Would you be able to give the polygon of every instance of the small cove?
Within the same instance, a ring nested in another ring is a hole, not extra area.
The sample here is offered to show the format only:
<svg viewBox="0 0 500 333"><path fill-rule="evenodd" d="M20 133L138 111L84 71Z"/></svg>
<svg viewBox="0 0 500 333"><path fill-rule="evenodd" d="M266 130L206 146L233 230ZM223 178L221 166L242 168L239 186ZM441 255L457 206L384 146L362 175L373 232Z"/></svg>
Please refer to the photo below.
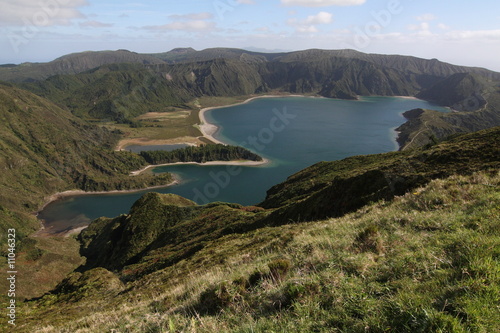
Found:
<svg viewBox="0 0 500 333"><path fill-rule="evenodd" d="M415 108L427 108L447 112L448 110L417 99L394 97L363 97L357 101L350 101L320 98L295 97L257 99L245 104L210 110L204 115L208 121L219 126L214 138L229 144L241 145L272 161L264 166L180 165L153 168L154 173L172 172L182 179L180 183L171 187L153 190L162 193L175 193L202 204L212 201L234 202L246 205L256 204L265 198L266 190L272 186L283 181L292 174L317 162L336 160L355 155L381 153L397 150L394 128L405 122L402 112ZM68 197L49 204L39 215L51 233L86 225L93 219L102 216L111 217L127 213L134 202L149 190L129 193L84 195Z"/></svg>

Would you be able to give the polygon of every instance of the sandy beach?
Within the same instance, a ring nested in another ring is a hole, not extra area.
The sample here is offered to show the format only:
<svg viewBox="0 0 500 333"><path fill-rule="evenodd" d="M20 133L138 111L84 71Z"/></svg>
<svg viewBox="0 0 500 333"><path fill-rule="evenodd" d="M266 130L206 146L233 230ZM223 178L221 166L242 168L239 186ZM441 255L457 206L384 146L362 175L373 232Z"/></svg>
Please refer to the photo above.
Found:
<svg viewBox="0 0 500 333"><path fill-rule="evenodd" d="M405 99L417 100L419 99L413 96L392 96L395 97ZM390 97L389 95L388 97Z"/></svg>
<svg viewBox="0 0 500 333"><path fill-rule="evenodd" d="M178 184L180 182L179 179L175 179L175 180L168 184L155 186L139 189L124 190L120 190L102 191L88 192L81 190L70 190L62 192L56 193L48 197L43 205L36 214L37 215L52 202L60 200L68 197L77 196L87 195L104 194L110 194L129 193L138 192L155 189L164 188Z"/></svg>
<svg viewBox="0 0 500 333"><path fill-rule="evenodd" d="M308 97L310 96L298 95L265 95L259 96L252 97L242 102L237 103L228 105L219 106L203 108L199 111L199 115L200 123L199 128L205 138L215 143L220 144L226 144L212 136L217 132L218 128L216 125L210 123L206 120L205 113L208 111L215 109L219 109L236 106L248 103L256 99L265 98L275 98L298 97Z"/></svg>
<svg viewBox="0 0 500 333"><path fill-rule="evenodd" d="M231 107L248 103L256 99L263 98L274 98L297 97L311 97L320 98L322 97L299 95L293 94L291 95L270 95L256 96L249 98L242 102L226 105L202 108L199 112L199 117L200 123L198 127L203 135L199 137L192 137L188 136L162 140L145 138L127 138L120 140L115 149L117 151L124 150L127 146L134 145L138 145L142 146L149 145L161 145L184 144L196 146L206 143L200 139L204 138L216 144L227 144L213 137L219 128L215 125L208 122L204 113L210 110Z"/></svg>
<svg viewBox="0 0 500 333"><path fill-rule="evenodd" d="M202 163L196 162L182 162L170 163L155 165L149 165L139 170L131 172L130 176L136 176L146 171L151 168L154 168L163 166L182 165L187 165L191 164L203 166L225 165L246 166L261 166L269 163L270 161L264 157L262 161L252 161L248 160L234 161L211 161Z"/></svg>

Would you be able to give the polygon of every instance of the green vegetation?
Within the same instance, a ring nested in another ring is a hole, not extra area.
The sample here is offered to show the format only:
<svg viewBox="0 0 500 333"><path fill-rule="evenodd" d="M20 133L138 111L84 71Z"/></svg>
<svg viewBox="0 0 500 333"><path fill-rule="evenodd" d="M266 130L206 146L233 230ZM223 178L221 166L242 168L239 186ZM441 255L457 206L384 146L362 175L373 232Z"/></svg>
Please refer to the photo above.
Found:
<svg viewBox="0 0 500 333"><path fill-rule="evenodd" d="M446 106L462 112L457 114L432 116L433 122L422 118L414 119L412 126L401 126L401 146L414 147L443 139L452 134L476 131L500 125L500 95L499 90L500 74L485 69L457 66L433 60L425 60L412 57L366 54L350 50L331 51L319 50L310 50L288 53L264 54L235 49L214 48L197 52L191 49L176 49L166 53L153 55L140 55L125 51L85 53L66 56L46 64L35 64L0 68L0 78L16 82L23 82L21 86L60 105L82 118L99 121L111 121L130 125L131 131L140 133L138 137L161 136L158 131L151 130L157 123L143 129L144 123L135 117L151 112L164 112L174 107L186 110L213 105L213 99L225 101L237 100L244 96L269 93L294 93L355 100L359 95L414 96ZM168 138L179 136L200 136L194 126L198 119L191 119L181 128L177 125L166 131Z"/></svg>
<svg viewBox="0 0 500 333"><path fill-rule="evenodd" d="M434 181L390 202L383 201L365 206L360 210L343 217L315 222L263 228L240 234L231 233L218 238L203 241L198 251L185 254L185 258L133 281L118 279L128 271L111 272L101 267L72 274L52 293L23 307L24 318L20 333L36 330L47 332L88 332L117 330L123 332L173 332L182 331L205 332L264 332L275 331L298 332L418 332L493 332L499 329L498 300L500 296L499 280L500 210L500 174L478 173L468 176L456 176ZM205 208L215 224L214 217L239 209L219 206L219 213L214 216L214 207ZM169 253L157 250L156 259Z"/></svg>
<svg viewBox="0 0 500 333"><path fill-rule="evenodd" d="M182 108L169 107L165 112L149 112L140 116L133 118L132 122L138 124L134 129L128 124L112 122L97 122L101 125L107 128L111 131L118 132L123 136L119 143L121 149L129 145L138 144L162 144L183 143L188 142L194 144L199 144L202 140L202 134L196 125L200 122L197 110L189 110Z"/></svg>
<svg viewBox="0 0 500 333"><path fill-rule="evenodd" d="M110 149L115 145L118 137L105 129L90 125L48 101L25 91L0 84L0 130L2 134L0 138L0 184L2 188L0 195L1 206L0 211L1 218L0 229L5 234L7 226L17 228L19 237L24 237L39 227L39 223L31 213L36 211L44 202L46 197L58 192L77 188L92 191L115 189L130 189L170 183L171 178L167 176L154 177L146 175L135 177L128 177L131 171L139 169L147 163L140 156L126 152L114 152Z"/></svg>
<svg viewBox="0 0 500 333"><path fill-rule="evenodd" d="M91 125L46 100L26 91L0 84L0 234L7 235L7 229L16 228L17 244L26 256L26 260L21 260L18 265L20 270L29 272L34 266L44 270L40 275L56 272L53 279L44 278L24 284L25 288L20 288L18 295L38 296L43 287L52 287L58 277L64 276L79 263L75 260L68 264L63 254L58 254L40 242L34 242L28 236L41 228L35 214L51 195L61 191L77 189L89 191L137 189L158 185L165 185L173 181L170 174L155 176L151 175L129 176L131 171L139 169L148 163L138 155L126 152L114 152L111 147L115 146L118 137L108 130ZM6 236L0 240L2 260L0 264L3 270L6 266ZM7 280L3 279L0 283L0 289L5 290ZM47 265L33 264L35 258L39 262ZM62 265L50 263L60 260ZM28 290L28 284L37 290ZM74 253L66 255L74 259Z"/></svg>
<svg viewBox="0 0 500 333"><path fill-rule="evenodd" d="M432 179L459 174L468 174L485 169L499 168L500 143L500 129L494 129L461 136L437 145L410 151L364 156L356 156L336 162L320 162L291 176L284 182L275 186L268 190L266 199L259 205L265 208L277 208L269 218L269 223L282 223L290 221L305 221L340 216L369 203L381 200L389 200L398 195L402 195L416 187L424 185Z"/></svg>
<svg viewBox="0 0 500 333"><path fill-rule="evenodd" d="M0 78L20 83L36 95L6 84L0 85L0 231L17 228L17 269L26 273L19 281L18 299L40 297L18 305L18 332L179 332L499 332L500 266L500 163L500 127L449 139L456 134L500 125L500 74L482 69L462 67L410 57L370 55L354 51L311 50L276 54L262 54L232 49L179 49L160 55L139 55L127 51L75 54L47 63L0 67ZM201 206L175 195L145 194L125 216L97 219L75 239L38 238L31 234L40 227L33 214L52 193L77 188L89 191L139 188L171 182L170 175L129 177L129 173L148 164L187 160L259 158L239 148L214 145L168 153L151 152L142 155L113 151L121 133L140 140L142 133L158 135L158 140L182 134L196 137L199 131L193 127L200 103L217 103L268 92L318 94L327 97L354 98L358 95L416 95L462 111L442 115L429 110L413 110L405 114L411 120L401 128L400 146L421 148L394 153L352 157L338 162L321 162L296 174L269 190L266 199L257 208L219 202ZM100 128L83 119L104 123ZM1 268L7 263L3 251ZM7 291L5 278L0 288ZM1 320L0 329L9 327Z"/></svg>
<svg viewBox="0 0 500 333"><path fill-rule="evenodd" d="M260 161L263 159L256 154L242 147L219 144L213 145L202 145L198 147L192 146L171 151L143 151L140 154L147 162L154 165L161 164L181 162L194 162L203 163L211 161L226 161L243 160Z"/></svg>
<svg viewBox="0 0 500 333"><path fill-rule="evenodd" d="M168 106L181 106L192 98L188 91L182 91L177 88L176 83L166 78L159 72L140 64L110 64L75 75L55 75L43 81L22 84L21 86L70 110L77 116L88 119L112 120L122 123L131 123L133 118L147 112L158 112L165 111Z"/></svg>
<svg viewBox="0 0 500 333"><path fill-rule="evenodd" d="M80 245L74 237L27 237L22 240L17 250L17 261L21 274L18 275L18 280L16 293L22 298L30 298L39 297L56 287L68 274L85 262L85 258L81 257L78 250Z"/></svg>
<svg viewBox="0 0 500 333"><path fill-rule="evenodd" d="M61 74L74 74L86 71L106 64L123 63L158 64L164 62L156 58L151 56L139 54L125 50L119 50L117 51L111 51L89 52L76 53L63 56L48 63L24 63L20 65L12 65L0 66L0 80L15 82L28 82L36 80L43 80L54 75Z"/></svg>
<svg viewBox="0 0 500 333"><path fill-rule="evenodd" d="M257 331L318 332L492 332L498 330L500 222L499 128L463 136L422 150L351 158L337 162L320 163L302 171L272 189L261 207L244 207L236 204L216 203L200 206L175 195L147 194L134 205L129 214L112 219L102 218L95 221L78 236L86 263L69 276L52 292L23 306L24 320L20 331L71 332L119 331L130 332L152 331L241 332ZM334 193L349 204L355 195L361 200L348 206L336 205ZM388 187L393 195L380 197L376 193L387 193ZM377 178L379 173L386 175L383 181Z"/></svg>
<svg viewBox="0 0 500 333"><path fill-rule="evenodd" d="M75 268L79 261L75 259L75 247L60 246L64 253L59 252L31 235L41 227L34 213L38 211L49 198L56 193L68 190L103 191L140 189L153 186L167 185L173 180L170 174L153 175L146 174L130 177L130 172L140 169L149 163L139 155L123 151L117 152L112 150L119 138L117 134L104 128L91 125L45 99L23 90L6 85L0 85L0 171L0 188L0 232L7 235L7 229L15 228L18 244L22 251L19 266L24 272L32 272L32 280L23 282L25 287L19 289L19 297L27 297L40 296L43 292L50 289L66 274ZM224 148L214 151L206 146L206 159L212 158L217 154L228 157L243 158L247 156L254 158L253 154L243 151L238 148ZM6 267L6 237L0 240L2 258L0 266ZM6 286L7 280L0 282L1 289ZM53 279L46 278L49 274L53 274ZM31 270L35 267L39 269L36 273Z"/></svg>

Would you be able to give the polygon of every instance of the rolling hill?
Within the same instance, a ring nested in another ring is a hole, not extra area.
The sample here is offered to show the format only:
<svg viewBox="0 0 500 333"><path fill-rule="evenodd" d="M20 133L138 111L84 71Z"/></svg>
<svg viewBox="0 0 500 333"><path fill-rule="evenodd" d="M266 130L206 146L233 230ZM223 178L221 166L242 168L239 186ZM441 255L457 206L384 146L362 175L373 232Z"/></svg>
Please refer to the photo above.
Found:
<svg viewBox="0 0 500 333"><path fill-rule="evenodd" d="M0 194L0 214L1 218L0 229L4 233L8 227L16 227L20 239L39 228L39 222L32 213L37 211L44 202L44 198L61 191L75 189L91 191L138 188L171 182L169 177L160 177L154 178L146 176L130 178L129 173L146 165L145 160L138 156L125 152L114 152L113 147L119 137L103 128L89 124L49 101L26 91L7 85L0 85L0 134L0 183L2 190Z"/></svg>
<svg viewBox="0 0 500 333"><path fill-rule="evenodd" d="M53 76L46 79L22 84L22 87L51 100L81 117L91 119L103 119L126 122L139 115L151 111L161 111L171 106L185 107L187 103L204 96L244 96L277 92L316 95L333 98L354 99L359 95L414 96L462 111L473 112L484 110L487 105L489 116L484 118L480 112L474 116L477 129L488 128L499 124L497 93L499 89L500 74L480 68L456 66L435 60L428 60L404 56L367 54L351 50L328 51L316 50L272 54L249 52L243 50L215 48L201 51L190 49L176 49L164 54L150 55L140 55L124 51L71 55L37 67L59 66L61 59L73 59L66 68L66 75L57 70L52 71ZM0 70L0 79L21 80L14 79ZM409 137L423 130L420 126L414 132L403 135ZM432 132L427 137L442 138L439 133ZM89 67L98 63L100 67L83 71ZM459 127L458 132L470 131L464 127ZM9 67L1 70L10 71L15 69ZM124 61L128 64L115 64Z"/></svg>
<svg viewBox="0 0 500 333"><path fill-rule="evenodd" d="M215 97L246 96L270 93L289 93L314 95L332 98L355 99L360 95L403 96L413 96L447 106L463 114L437 115L413 121L412 125L401 127L400 147L425 144L444 138L448 135L493 127L500 124L499 108L500 74L483 68L456 66L433 59L429 60L406 56L367 54L351 50L309 50L286 53L259 53L236 49L217 48L198 51L188 48L155 55L140 55L126 51L81 53L62 57L50 63L34 65L35 71L44 72L44 79L34 76L27 79L31 72L18 67L0 68L0 79L16 81L32 81L20 83L22 88L27 89L58 104L82 118L131 122L134 117L150 111L162 111L171 106L186 108L189 103L200 97Z"/></svg>
<svg viewBox="0 0 500 333"><path fill-rule="evenodd" d="M19 304L19 332L178 331L215 332L283 331L356 332L483 332L498 331L499 270L499 213L500 125L500 74L485 69L464 67L411 57L374 55L348 50L335 51L317 50L270 54L218 48L205 50L177 49L163 54L141 55L126 51L80 53L59 58L50 63L0 67L0 79L13 82L0 85L0 229L17 228L19 264L25 274L20 279L20 295L41 296ZM353 99L359 95L414 96L456 109L448 114L419 109L404 113L409 121L398 129L401 151L377 155L357 156L334 162L322 162L301 171L268 190L265 201L252 207L217 202L202 206L175 195L146 194L134 204L129 213L113 218L99 218L75 238L27 237L40 227L33 213L53 193L76 188L89 191L138 188L171 182L170 175L129 177L130 172L147 164L143 156L111 150L119 136L86 120L132 121L135 116L176 106L187 108L199 97L248 96L276 92Z"/></svg>
<svg viewBox="0 0 500 333"><path fill-rule="evenodd" d="M128 214L112 219L102 218L95 221L79 235L81 252L88 260L49 294L25 304L22 311L27 315L20 332L43 330L49 332L68 330L87 332L125 329L166 331L195 330L200 332L295 331L409 332L420 331L438 332L498 331L498 315L495 305L500 293L498 286L499 212L499 127L459 137L425 149L349 158L343 161L319 163L292 176L282 184L273 187L259 208L217 202L200 207L179 196L149 193L136 202Z"/></svg>

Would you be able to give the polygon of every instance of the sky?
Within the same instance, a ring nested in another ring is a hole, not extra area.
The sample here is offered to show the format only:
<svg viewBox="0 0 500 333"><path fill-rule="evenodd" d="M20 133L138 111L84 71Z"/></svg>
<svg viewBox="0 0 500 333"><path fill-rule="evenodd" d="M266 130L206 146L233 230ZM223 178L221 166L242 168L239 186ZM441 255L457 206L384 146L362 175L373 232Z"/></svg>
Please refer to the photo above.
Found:
<svg viewBox="0 0 500 333"><path fill-rule="evenodd" d="M500 72L500 2L496 0L463 1L457 0L183 0L170 1L162 0L129 1L107 0L0 0L0 64L30 62L47 62L63 55L76 52L125 49L140 53L154 53L165 52L178 47L191 47L197 50L214 47L233 47L266 52L303 50L312 48L327 49L353 49L367 53L410 55L428 59L434 58L454 64L489 68Z"/></svg>

